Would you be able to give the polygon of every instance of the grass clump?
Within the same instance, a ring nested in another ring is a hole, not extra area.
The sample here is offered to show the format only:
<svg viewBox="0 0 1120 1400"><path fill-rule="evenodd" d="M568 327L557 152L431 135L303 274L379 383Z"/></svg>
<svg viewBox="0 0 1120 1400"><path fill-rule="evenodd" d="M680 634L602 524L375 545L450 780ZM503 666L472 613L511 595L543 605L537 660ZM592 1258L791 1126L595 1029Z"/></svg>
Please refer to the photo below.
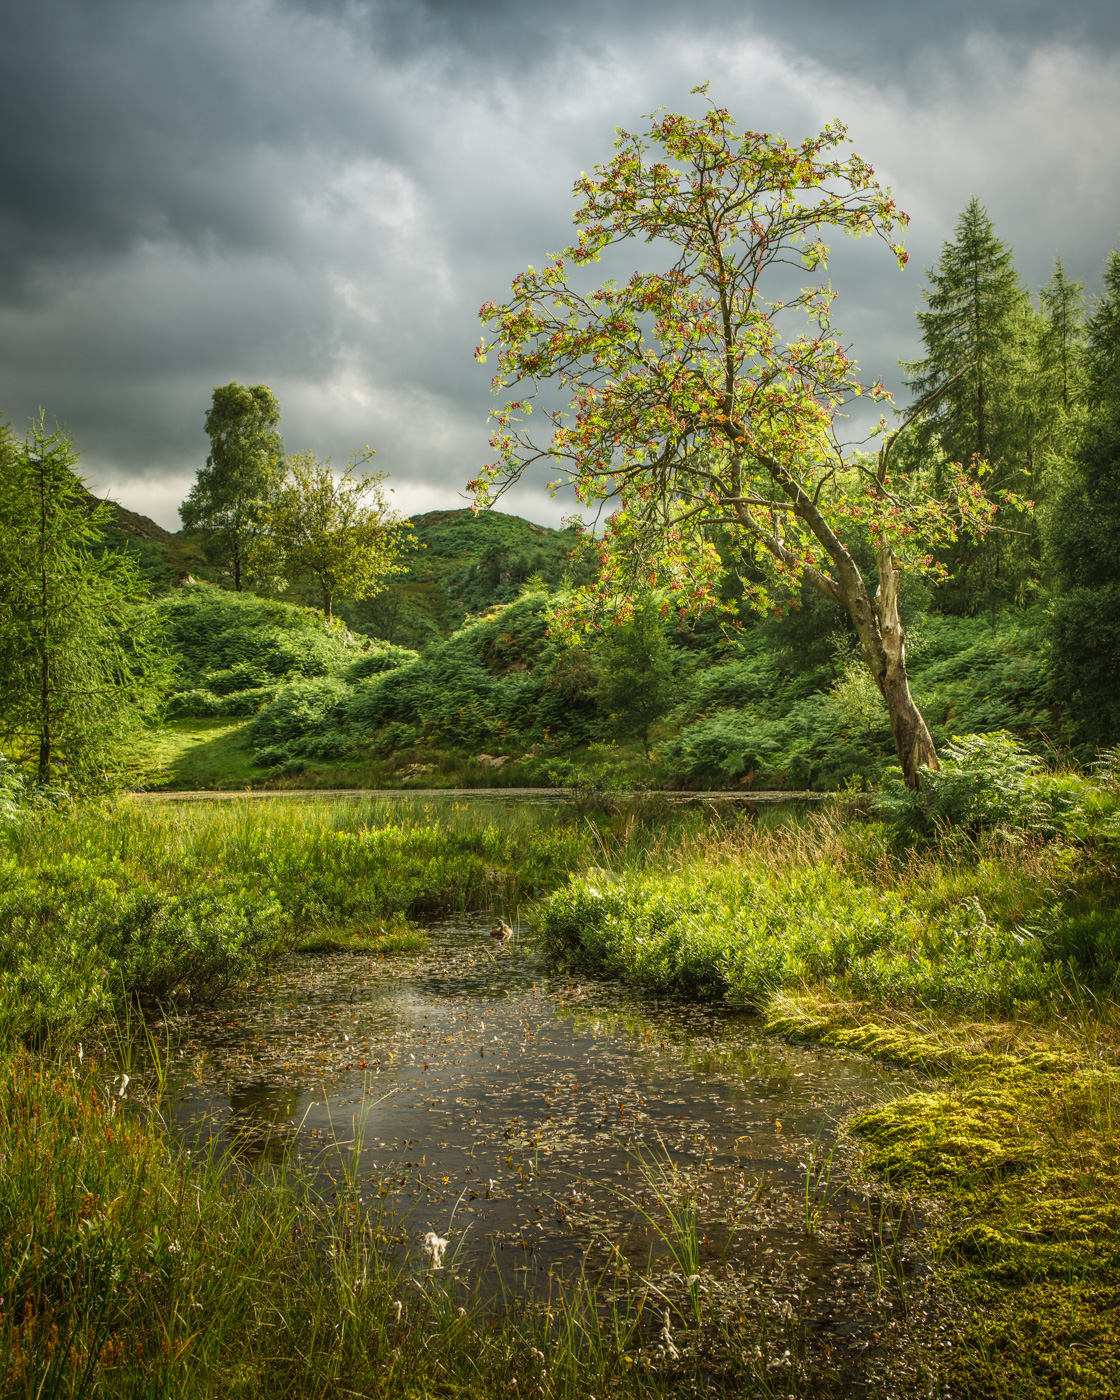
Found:
<svg viewBox="0 0 1120 1400"><path fill-rule="evenodd" d="M1070 940L1070 922L1052 908L1053 878L1066 873L1063 862L1032 854L1030 859L941 864L935 860L885 868L870 878L861 858L887 832L874 828L843 837L825 820L797 851L779 855L774 842L730 833L709 848L679 852L673 868L626 871L609 882L577 880L551 897L541 909L541 928L556 959L677 994L715 996L761 1011L780 989L825 983L837 994L872 1004L943 1008L990 1014L1013 1014L1021 1005L1042 1003L1057 989L1063 943Z"/></svg>
<svg viewBox="0 0 1120 1400"><path fill-rule="evenodd" d="M382 955L419 951L426 945L427 939L423 929L407 918L397 915L380 925L372 927L345 926L337 929L318 929L297 938L293 951L306 954L359 953Z"/></svg>
<svg viewBox="0 0 1120 1400"><path fill-rule="evenodd" d="M514 1393L562 1397L666 1395L681 1378L639 1363L607 1333L589 1300L570 1302L557 1325L512 1300L505 1317L480 1318L477 1302L450 1277L409 1267L379 1217L377 1182L366 1195L341 1181L338 1204L328 1208L292 1178L244 1182L212 1162L170 1156L155 1117L130 1112L122 1079L105 1079L72 1055L50 1060L11 1050L0 1055L0 1297L0 1385L7 1396L113 1400L121 1396L339 1397L504 1396Z"/></svg>

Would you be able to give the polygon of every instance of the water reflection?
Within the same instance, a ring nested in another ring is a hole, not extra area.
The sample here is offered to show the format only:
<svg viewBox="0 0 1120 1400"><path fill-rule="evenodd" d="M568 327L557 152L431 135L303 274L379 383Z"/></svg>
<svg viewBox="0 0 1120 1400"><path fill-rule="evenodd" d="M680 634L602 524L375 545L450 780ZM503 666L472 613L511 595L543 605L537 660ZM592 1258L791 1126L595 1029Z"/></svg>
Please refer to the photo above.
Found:
<svg viewBox="0 0 1120 1400"><path fill-rule="evenodd" d="M255 1165L277 1165L294 1153L329 1195L341 1165L355 1171L363 1203L383 1211L383 1225L415 1241L430 1230L447 1239L461 1269L494 1269L494 1278L542 1287L552 1271L631 1268L681 1274L670 1217L695 1221L695 1266L714 1279L746 1279L813 1309L819 1326L847 1327L858 1310L836 1300L869 1291L867 1207L845 1189L836 1124L853 1110L909 1085L900 1073L812 1047L793 1047L763 1036L750 1018L716 1007L657 1003L609 986L549 975L524 929L506 949L492 946L487 923L437 925L425 954L400 959L353 956L292 959L248 1001L192 1017L174 1089L176 1129L187 1139L205 1139Z"/></svg>

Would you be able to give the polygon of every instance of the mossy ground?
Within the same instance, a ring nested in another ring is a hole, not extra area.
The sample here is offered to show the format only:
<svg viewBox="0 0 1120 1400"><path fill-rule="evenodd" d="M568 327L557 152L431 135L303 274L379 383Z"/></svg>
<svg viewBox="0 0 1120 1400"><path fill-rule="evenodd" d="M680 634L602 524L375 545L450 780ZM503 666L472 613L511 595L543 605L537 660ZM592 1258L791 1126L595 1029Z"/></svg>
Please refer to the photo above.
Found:
<svg viewBox="0 0 1120 1400"><path fill-rule="evenodd" d="M1111 998L1077 998L1036 1020L975 1020L893 1013L810 994L775 997L767 1020L771 1030L920 1068L931 1074L929 1086L860 1115L848 1125L863 1144L862 1165L871 1177L894 1193L939 1203L939 1225L926 1244L950 1310L953 1344L939 1366L947 1393L958 1397L1063 1397L1099 1400L1120 1394L1120 1045Z"/></svg>

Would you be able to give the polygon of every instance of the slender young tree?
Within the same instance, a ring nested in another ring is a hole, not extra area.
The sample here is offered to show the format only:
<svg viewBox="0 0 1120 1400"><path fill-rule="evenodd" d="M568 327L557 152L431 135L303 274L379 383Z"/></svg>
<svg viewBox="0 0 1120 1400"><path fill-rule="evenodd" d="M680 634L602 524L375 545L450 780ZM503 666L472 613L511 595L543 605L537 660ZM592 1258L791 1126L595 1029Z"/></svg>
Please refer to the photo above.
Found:
<svg viewBox="0 0 1120 1400"><path fill-rule="evenodd" d="M598 701L617 737L627 738L635 735L641 739L647 759L649 755L649 733L652 725L669 711L680 692L660 611L652 600L641 600L626 621L616 621L604 629L594 648L595 668L598 680Z"/></svg>
<svg viewBox="0 0 1120 1400"><path fill-rule="evenodd" d="M917 786L921 769L938 761L928 729L909 691L898 597L904 570L933 570L932 552L968 528L983 533L993 508L968 466L950 468L938 494L928 473L892 471L893 433L874 459L848 457L833 431L837 414L857 394L886 399L882 385L864 386L831 324L832 290L825 284L790 290L826 265L825 229L882 238L902 266L906 256L895 235L907 220L860 156L838 157L845 129L835 125L796 146L766 133L740 132L727 111L713 107L705 116L659 115L645 136L619 132L614 159L577 180L579 238L565 253L516 277L507 303L487 303L479 314L489 330L476 354L498 353L494 392L515 394L495 415L494 459L471 484L480 506L491 503L535 462L551 463L586 505L614 504L602 542L602 569L588 602L616 609L619 598L660 590L675 596L683 614L714 603L722 569L712 527L722 530L732 556L764 571L751 596L762 607L770 585L797 590L803 581L850 614L862 656L885 700L905 780ZM632 240L672 255L667 271L634 273L625 283L589 286L585 270L609 248ZM533 437L527 417L544 385L570 400L570 408L544 407L547 436ZM875 563L877 586L868 583L843 539L861 534ZM931 410L958 382L951 376L918 405L912 420Z"/></svg>
<svg viewBox="0 0 1120 1400"><path fill-rule="evenodd" d="M235 382L214 388L212 405L206 416L205 425L212 449L179 513L186 528L204 535L203 548L208 558L230 571L236 592L243 589L255 539L260 534L260 511L275 495L284 474L284 451L278 428L280 413L279 403L267 385L246 386Z"/></svg>
<svg viewBox="0 0 1120 1400"><path fill-rule="evenodd" d="M908 389L919 399L943 389L937 402L916 427L912 448L925 458L950 463L990 463L992 485L1022 491L1027 484L1031 422L1024 412L1029 406L1033 316L1030 301L1014 267L1012 249L997 237L985 208L973 196L960 217L953 240L944 244L936 267L927 271L926 310L917 314L926 356L906 364ZM1028 553L1020 535L1007 537L999 527L984 538L958 538L946 547L945 562L955 581L945 596L963 612L1014 594ZM996 526L1021 532L1020 519L997 518Z"/></svg>
<svg viewBox="0 0 1120 1400"><path fill-rule="evenodd" d="M111 511L107 502L91 508L88 493L73 469L76 458L70 441L39 418L24 445L15 440L6 425L0 435L0 732L5 748L19 757L42 785L59 783L74 789L106 786L119 774L130 742L144 720L157 712L171 670L132 557L112 552L96 553Z"/></svg>
<svg viewBox="0 0 1120 1400"><path fill-rule="evenodd" d="M1072 476L1054 509L1050 525L1050 544L1056 584L1051 620L1051 671L1057 696L1068 706L1084 737L1105 745L1120 742L1120 551L1116 548L1120 533L1120 251L1112 251L1105 270L1103 293L1086 325L1083 392L1086 414L1072 458Z"/></svg>
<svg viewBox="0 0 1120 1400"><path fill-rule="evenodd" d="M320 462L312 452L297 453L288 462L288 474L273 503L262 510L261 520L268 533L265 548L273 552L269 567L289 577L312 579L320 590L325 618L331 620L334 600L341 596L357 599L376 593L390 576L406 571L397 558L405 547L416 542L400 518L387 504L380 489L385 473L354 475L357 468L375 455L369 448L353 457L345 474L336 480L329 462Z"/></svg>
<svg viewBox="0 0 1120 1400"><path fill-rule="evenodd" d="M1042 327L1039 342L1039 364L1042 392L1047 403L1067 416L1072 412L1081 393L1083 375L1084 309L1084 283L1067 278L1061 259L1056 258L1050 283L1040 293Z"/></svg>

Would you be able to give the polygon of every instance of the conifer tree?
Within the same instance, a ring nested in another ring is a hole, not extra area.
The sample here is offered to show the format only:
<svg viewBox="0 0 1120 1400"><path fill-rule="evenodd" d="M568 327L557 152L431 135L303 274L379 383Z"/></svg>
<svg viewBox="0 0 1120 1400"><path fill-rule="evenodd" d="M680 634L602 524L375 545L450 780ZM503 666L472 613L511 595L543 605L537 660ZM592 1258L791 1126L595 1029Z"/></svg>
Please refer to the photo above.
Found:
<svg viewBox="0 0 1120 1400"><path fill-rule="evenodd" d="M926 310L918 313L926 355L907 364L907 386L919 400L960 374L922 421L911 444L922 457L967 465L977 459L990 463L992 487L1023 491L1030 426L1024 419L1026 380L1030 373L1033 311L1013 264L1012 250L996 236L990 217L974 195L960 217L953 241L944 243L937 267L927 272ZM999 529L1020 531L1023 523L1014 511L1003 511L986 539L958 540L947 549L945 560L955 579L944 591L944 605L964 612L1011 597L1022 580L1024 550Z"/></svg>
<svg viewBox="0 0 1120 1400"><path fill-rule="evenodd" d="M1082 376L1082 345L1084 334L1084 284L1067 278L1061 259L1056 258L1051 283L1040 292L1042 324L1039 346L1039 363L1043 392L1047 403L1067 415L1072 412L1080 395Z"/></svg>
<svg viewBox="0 0 1120 1400"><path fill-rule="evenodd" d="M0 424L0 744L30 769L39 784L79 789L106 787L121 771L130 741L144 719L157 711L169 674L169 664L132 558L115 551L97 552L111 508L105 503L94 506L74 468L76 455L63 433L49 430L41 417L24 445Z"/></svg>
<svg viewBox="0 0 1120 1400"><path fill-rule="evenodd" d="M1104 292L1087 324L1084 356L1086 420L1078 436L1071 479L1055 507L1050 527L1050 543L1057 592L1051 620L1052 673L1056 694L1068 707L1083 737L1106 745L1120 741L1120 522L1120 250L1112 250L1104 275Z"/></svg>

